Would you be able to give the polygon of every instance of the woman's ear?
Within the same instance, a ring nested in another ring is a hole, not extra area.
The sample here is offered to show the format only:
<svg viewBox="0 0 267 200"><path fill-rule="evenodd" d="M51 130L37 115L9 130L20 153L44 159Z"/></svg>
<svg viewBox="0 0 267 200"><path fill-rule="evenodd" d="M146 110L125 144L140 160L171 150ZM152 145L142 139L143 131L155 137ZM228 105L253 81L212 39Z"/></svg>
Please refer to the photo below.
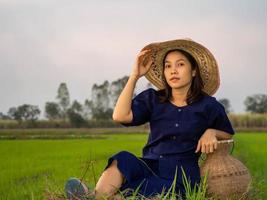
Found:
<svg viewBox="0 0 267 200"><path fill-rule="evenodd" d="M196 70L193 70L192 73L192 77L195 77L196 73Z"/></svg>

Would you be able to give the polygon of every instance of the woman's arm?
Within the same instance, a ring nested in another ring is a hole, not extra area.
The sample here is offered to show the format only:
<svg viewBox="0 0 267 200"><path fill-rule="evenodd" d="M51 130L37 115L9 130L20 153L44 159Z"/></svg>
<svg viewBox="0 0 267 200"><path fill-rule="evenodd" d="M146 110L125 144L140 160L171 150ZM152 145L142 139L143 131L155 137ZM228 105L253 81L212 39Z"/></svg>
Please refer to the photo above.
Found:
<svg viewBox="0 0 267 200"><path fill-rule="evenodd" d="M226 140L231 139L233 135L223 131L214 129L208 129L209 131L214 132L215 136L217 139L218 140Z"/></svg>
<svg viewBox="0 0 267 200"><path fill-rule="evenodd" d="M234 132L230 121L228 117L222 104L220 103L219 103L214 97L210 99L212 100L208 106L206 111L208 112L207 115L209 116L207 121L208 127L204 133L199 139L196 151L197 152L201 150L202 153L212 153L216 148L217 150L217 144L218 140L226 140L231 139Z"/></svg>
<svg viewBox="0 0 267 200"><path fill-rule="evenodd" d="M137 77L131 76L130 76L127 82L118 99L115 106L113 113L113 120L117 122L122 122L126 123L131 122L133 117L131 107L131 103L135 86L138 79Z"/></svg>
<svg viewBox="0 0 267 200"><path fill-rule="evenodd" d="M147 73L152 63L152 62L151 58L149 61L145 66L141 64L144 58L144 55L150 50L145 50L141 52L140 52L137 57L134 65L133 70L130 76L117 101L113 112L113 116L112 117L114 121L122 123L127 123L132 121L133 117L132 111L131 108L131 104L134 90L136 83L140 77Z"/></svg>
<svg viewBox="0 0 267 200"><path fill-rule="evenodd" d="M232 138L232 135L223 131L215 129L207 129L201 137L198 142L197 148L195 152L197 153L198 152L201 150L202 153L211 153L215 150L217 149L217 144L218 140L227 140Z"/></svg>

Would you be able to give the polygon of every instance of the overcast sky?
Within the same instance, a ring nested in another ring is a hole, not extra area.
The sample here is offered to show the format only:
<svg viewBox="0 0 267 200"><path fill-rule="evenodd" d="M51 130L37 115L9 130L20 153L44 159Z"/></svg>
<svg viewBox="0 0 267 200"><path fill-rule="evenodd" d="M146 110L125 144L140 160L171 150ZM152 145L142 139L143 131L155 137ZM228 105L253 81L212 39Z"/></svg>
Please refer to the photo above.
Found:
<svg viewBox="0 0 267 200"><path fill-rule="evenodd" d="M266 62L267 56L267 1L255 0L251 1L239 0L229 0L225 1L207 0L198 1L190 0L175 0L171 1L153 0L112 0L100 0L94 1L82 0L0 0L0 73L1 85L0 112L6 113L10 107L17 106L25 103L37 105L43 110L46 101L55 101L57 89L61 82L66 82L70 92L71 100L76 99L83 103L86 98L90 98L90 90L94 83L100 84L107 80L112 81L130 73L136 56L142 47L150 43L182 38L190 38L204 45L214 54L220 67L221 83L219 90L215 95L217 99L228 98L234 111L238 113L244 112L244 101L247 96L259 93L267 94ZM137 86L139 93L147 82L144 77L139 80Z"/></svg>

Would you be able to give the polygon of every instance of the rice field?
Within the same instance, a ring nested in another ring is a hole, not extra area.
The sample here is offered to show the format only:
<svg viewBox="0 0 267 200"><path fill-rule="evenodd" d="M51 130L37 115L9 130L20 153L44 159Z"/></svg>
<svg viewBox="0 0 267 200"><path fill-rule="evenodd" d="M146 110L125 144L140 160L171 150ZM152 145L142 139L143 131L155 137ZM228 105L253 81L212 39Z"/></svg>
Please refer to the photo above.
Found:
<svg viewBox="0 0 267 200"><path fill-rule="evenodd" d="M147 134L131 134L113 134L101 135L101 137L96 137L80 139L38 139L34 140L30 139L14 140L0 140L0 199L44 199L47 191L57 193L62 193L65 181L70 177L74 177L83 178L92 188L95 184L95 180L99 177L107 162L107 158L118 151L125 150L129 151L141 157L141 151L143 146L146 142ZM267 160L266 156L267 150L267 133L252 133L248 134L242 133L237 133L235 137L235 146L233 154L239 158L249 169L253 177L253 189L252 191L254 199L267 199Z"/></svg>

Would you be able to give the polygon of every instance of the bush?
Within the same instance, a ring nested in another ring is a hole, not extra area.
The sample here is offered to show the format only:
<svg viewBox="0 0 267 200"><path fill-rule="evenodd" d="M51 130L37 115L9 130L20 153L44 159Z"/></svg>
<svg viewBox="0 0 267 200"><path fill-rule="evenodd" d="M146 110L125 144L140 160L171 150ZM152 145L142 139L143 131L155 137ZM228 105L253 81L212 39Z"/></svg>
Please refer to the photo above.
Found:
<svg viewBox="0 0 267 200"><path fill-rule="evenodd" d="M254 113L256 114L241 114L237 115L235 114L231 114L230 113L229 118L232 123L233 127L234 127L237 129L267 129L267 114L258 114Z"/></svg>

